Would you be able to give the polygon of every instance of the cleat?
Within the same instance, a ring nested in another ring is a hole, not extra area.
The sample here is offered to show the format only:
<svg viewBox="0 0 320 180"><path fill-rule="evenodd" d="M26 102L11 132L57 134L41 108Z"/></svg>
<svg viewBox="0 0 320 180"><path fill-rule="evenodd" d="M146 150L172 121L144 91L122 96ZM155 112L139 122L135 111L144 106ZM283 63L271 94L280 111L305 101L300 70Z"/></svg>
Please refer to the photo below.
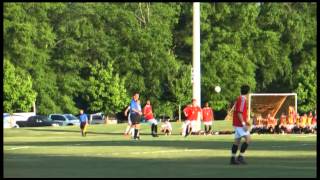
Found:
<svg viewBox="0 0 320 180"><path fill-rule="evenodd" d="M238 156L237 161L241 163L239 164L247 164L246 161L245 161L243 156Z"/></svg>
<svg viewBox="0 0 320 180"><path fill-rule="evenodd" d="M236 157L231 157L230 164L233 165L239 165L241 163L239 162L234 158Z"/></svg>

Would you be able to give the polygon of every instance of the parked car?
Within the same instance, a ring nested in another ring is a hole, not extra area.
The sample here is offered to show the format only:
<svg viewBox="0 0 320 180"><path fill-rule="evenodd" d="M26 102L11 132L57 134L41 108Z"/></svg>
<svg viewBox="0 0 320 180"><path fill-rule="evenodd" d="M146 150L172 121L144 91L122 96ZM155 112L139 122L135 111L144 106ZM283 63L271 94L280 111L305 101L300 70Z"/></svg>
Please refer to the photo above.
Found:
<svg viewBox="0 0 320 180"><path fill-rule="evenodd" d="M16 123L21 127L34 127L51 126L58 126L63 123L55 122L51 121L47 116L39 115L35 115L37 116L32 116L27 119L27 121L17 121Z"/></svg>
<svg viewBox="0 0 320 180"><path fill-rule="evenodd" d="M62 126L71 125L80 125L79 119L73 115L71 114L51 114L50 113L49 118L52 122L58 122L58 123L60 122Z"/></svg>
<svg viewBox="0 0 320 180"><path fill-rule="evenodd" d="M89 121L90 124L104 124L105 122L104 116L103 115L99 113L100 114L90 114Z"/></svg>

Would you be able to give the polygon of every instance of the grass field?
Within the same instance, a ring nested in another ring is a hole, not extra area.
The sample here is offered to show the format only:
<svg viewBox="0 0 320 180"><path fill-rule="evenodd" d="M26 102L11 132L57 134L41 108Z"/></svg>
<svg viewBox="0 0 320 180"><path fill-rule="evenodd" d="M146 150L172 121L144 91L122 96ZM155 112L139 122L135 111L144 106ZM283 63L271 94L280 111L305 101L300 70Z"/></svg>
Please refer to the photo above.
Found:
<svg viewBox="0 0 320 180"><path fill-rule="evenodd" d="M155 139L148 134L150 130L147 124L142 125L141 141L135 141L125 138L122 134L127 124L109 125L93 125L89 127L87 137L80 137L79 127L51 127L8 129L4 129L4 177L126 177L252 177L316 177L316 135L252 135L252 141L246 153L246 159L249 165L233 166L229 165L230 150L233 140L233 135L193 136L185 138L179 135L181 123L173 123L174 132L172 136L161 136ZM231 130L231 125L229 121L215 121L215 130Z"/></svg>

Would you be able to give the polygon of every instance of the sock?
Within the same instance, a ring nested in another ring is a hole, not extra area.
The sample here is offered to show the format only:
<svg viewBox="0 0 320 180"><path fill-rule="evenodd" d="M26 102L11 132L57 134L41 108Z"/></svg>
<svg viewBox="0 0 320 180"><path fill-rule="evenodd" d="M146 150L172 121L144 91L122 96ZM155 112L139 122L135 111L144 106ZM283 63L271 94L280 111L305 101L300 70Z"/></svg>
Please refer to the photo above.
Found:
<svg viewBox="0 0 320 180"><path fill-rule="evenodd" d="M152 124L151 127L151 134L154 134L154 124Z"/></svg>
<svg viewBox="0 0 320 180"><path fill-rule="evenodd" d="M248 146L248 145L245 141L241 146L240 153L244 153Z"/></svg>
<svg viewBox="0 0 320 180"><path fill-rule="evenodd" d="M189 126L187 124L186 128L186 132L185 136L189 135L188 134Z"/></svg>
<svg viewBox="0 0 320 180"><path fill-rule="evenodd" d="M208 133L208 130L206 129L208 129L206 124L205 126L205 133Z"/></svg>
<svg viewBox="0 0 320 180"><path fill-rule="evenodd" d="M130 127L129 132L129 133L133 138L134 136L134 128Z"/></svg>
<svg viewBox="0 0 320 180"><path fill-rule="evenodd" d="M134 129L134 139L138 138L137 137L138 131L138 129Z"/></svg>
<svg viewBox="0 0 320 180"><path fill-rule="evenodd" d="M231 151L232 149L232 157L235 157L238 149L238 145L233 144Z"/></svg>
<svg viewBox="0 0 320 180"><path fill-rule="evenodd" d="M210 125L209 124L209 129L208 131L210 134L212 126Z"/></svg>
<svg viewBox="0 0 320 180"><path fill-rule="evenodd" d="M154 125L154 129L156 134L157 134L157 125Z"/></svg>

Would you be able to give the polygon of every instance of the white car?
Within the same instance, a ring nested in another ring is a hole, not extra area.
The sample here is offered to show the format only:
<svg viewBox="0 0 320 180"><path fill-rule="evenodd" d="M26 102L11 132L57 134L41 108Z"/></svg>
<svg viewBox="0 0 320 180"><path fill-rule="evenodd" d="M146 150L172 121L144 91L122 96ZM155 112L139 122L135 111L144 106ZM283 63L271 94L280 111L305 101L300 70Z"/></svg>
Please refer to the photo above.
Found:
<svg viewBox="0 0 320 180"><path fill-rule="evenodd" d="M89 118L89 123L92 124L104 124L105 123L104 116L103 115L99 113L100 114L91 114Z"/></svg>
<svg viewBox="0 0 320 180"><path fill-rule="evenodd" d="M8 115L4 115L3 117L3 121L4 125L3 123L3 128L19 128L19 126L14 119L14 115L11 116L11 117Z"/></svg>
<svg viewBox="0 0 320 180"><path fill-rule="evenodd" d="M50 120L54 122L56 122L62 125L63 126L76 125L80 125L79 119L73 115L71 114L50 114L49 117Z"/></svg>

